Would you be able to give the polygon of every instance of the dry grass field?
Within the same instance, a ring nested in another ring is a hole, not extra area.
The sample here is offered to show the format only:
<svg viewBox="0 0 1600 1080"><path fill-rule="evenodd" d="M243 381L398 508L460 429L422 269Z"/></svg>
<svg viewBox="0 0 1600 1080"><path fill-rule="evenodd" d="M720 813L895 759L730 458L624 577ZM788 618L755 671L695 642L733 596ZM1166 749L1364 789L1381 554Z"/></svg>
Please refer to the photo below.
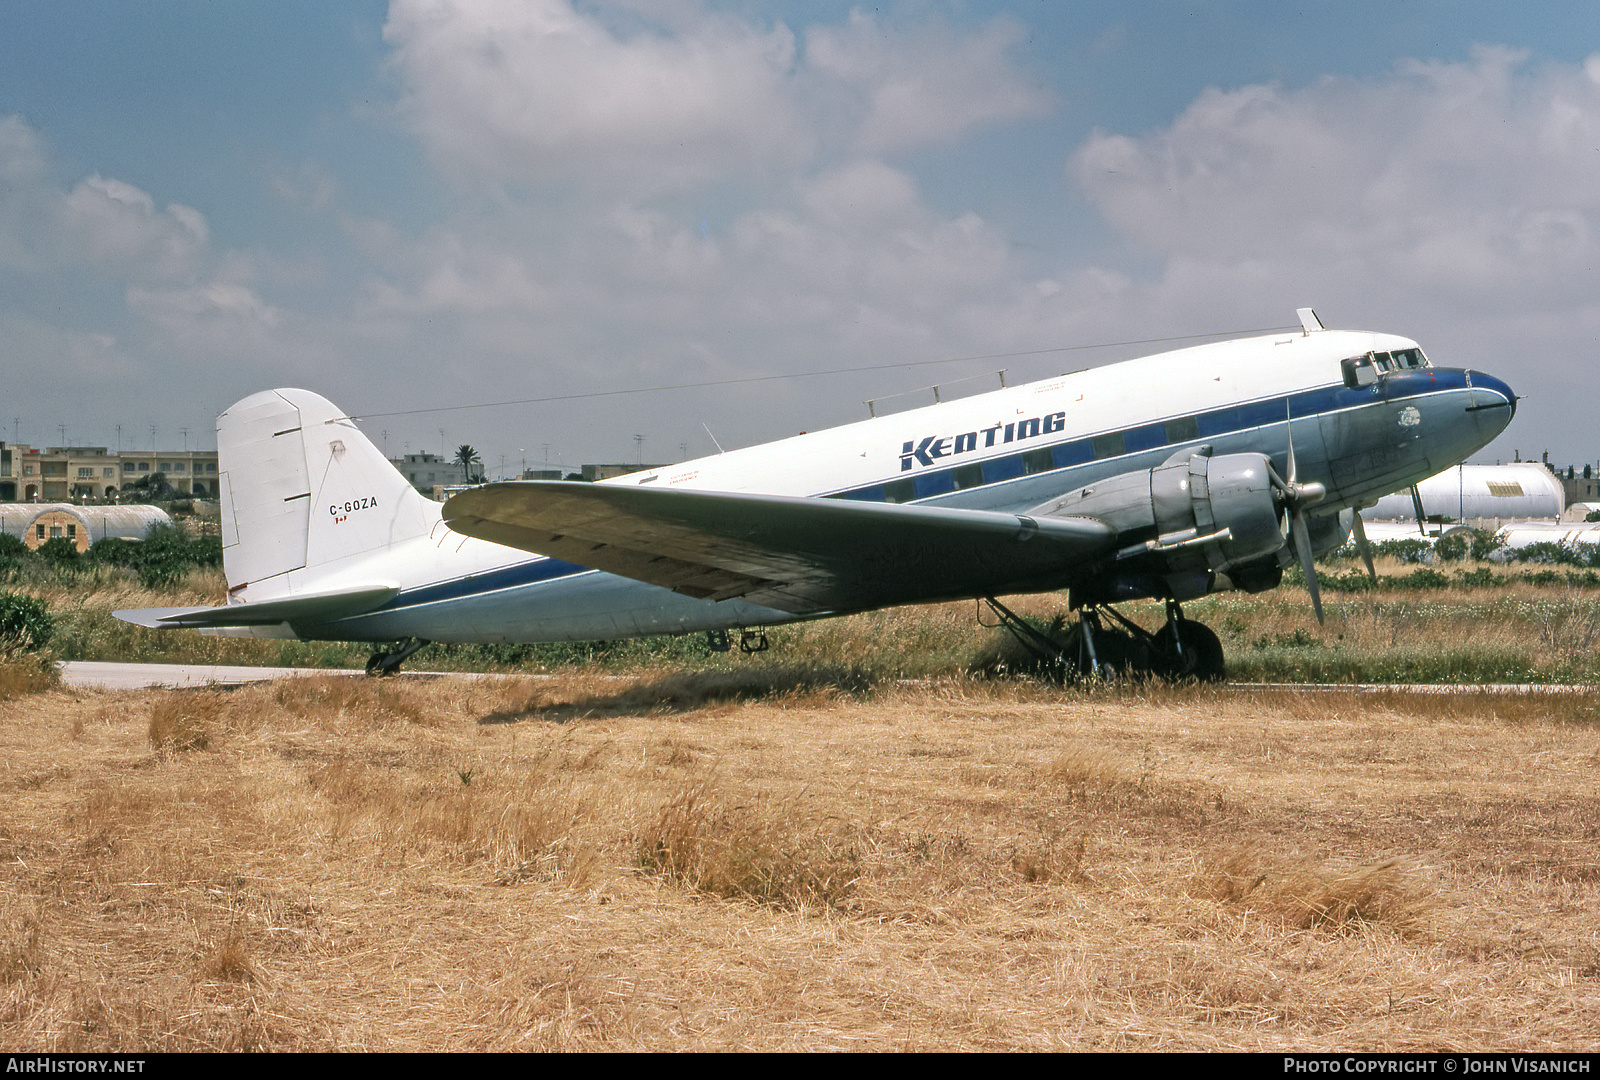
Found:
<svg viewBox="0 0 1600 1080"><path fill-rule="evenodd" d="M679 675L559 673L547 679L309 678L222 692L27 692L0 703L0 1041L13 1050L1237 1049L1592 1050L1600 1016L1600 694L1492 696L1055 688L952 677L904 686L836 667L764 665Z"/></svg>

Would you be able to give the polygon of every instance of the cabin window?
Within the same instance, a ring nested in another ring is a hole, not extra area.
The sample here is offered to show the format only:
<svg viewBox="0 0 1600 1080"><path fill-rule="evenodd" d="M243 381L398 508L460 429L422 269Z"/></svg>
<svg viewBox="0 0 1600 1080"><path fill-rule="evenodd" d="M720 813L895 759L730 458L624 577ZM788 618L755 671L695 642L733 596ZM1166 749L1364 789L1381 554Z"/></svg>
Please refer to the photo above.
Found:
<svg viewBox="0 0 1600 1080"><path fill-rule="evenodd" d="M913 501L916 497L913 484L910 478L891 482L884 485L884 497L886 502L893 503L904 503Z"/></svg>
<svg viewBox="0 0 1600 1080"><path fill-rule="evenodd" d="M1369 356L1347 358L1341 362L1345 384L1353 390L1371 386L1377 382L1378 373Z"/></svg>
<svg viewBox="0 0 1600 1080"><path fill-rule="evenodd" d="M1025 474L1031 475L1050 471L1055 467L1051 448L1047 447L1028 451L1021 455Z"/></svg>
<svg viewBox="0 0 1600 1080"><path fill-rule="evenodd" d="M1191 416L1165 422L1165 433L1167 442L1174 444L1192 441L1199 438L1198 422L1196 417Z"/></svg>
<svg viewBox="0 0 1600 1080"><path fill-rule="evenodd" d="M959 490L980 486L984 483L982 463L974 463L956 468L953 472L955 488Z"/></svg>
<svg viewBox="0 0 1600 1080"><path fill-rule="evenodd" d="M1125 452L1125 442L1122 432L1112 432L1093 438L1092 442L1095 458L1102 459L1120 456Z"/></svg>

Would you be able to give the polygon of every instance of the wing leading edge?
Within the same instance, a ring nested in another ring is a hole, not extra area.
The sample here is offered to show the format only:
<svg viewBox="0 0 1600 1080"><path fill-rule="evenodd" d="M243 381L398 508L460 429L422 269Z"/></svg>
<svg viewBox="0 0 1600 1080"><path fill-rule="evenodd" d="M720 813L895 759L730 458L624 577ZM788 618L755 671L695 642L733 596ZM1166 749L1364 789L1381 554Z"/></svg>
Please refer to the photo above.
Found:
<svg viewBox="0 0 1600 1080"><path fill-rule="evenodd" d="M693 597L714 600L737 598L794 614L840 612L911 603L1061 587L1090 560L1112 549L1115 531L1100 522L1082 518L1029 517L1010 513L750 494L583 484L557 481L492 483L454 496L444 507L444 520L456 532L665 587Z"/></svg>

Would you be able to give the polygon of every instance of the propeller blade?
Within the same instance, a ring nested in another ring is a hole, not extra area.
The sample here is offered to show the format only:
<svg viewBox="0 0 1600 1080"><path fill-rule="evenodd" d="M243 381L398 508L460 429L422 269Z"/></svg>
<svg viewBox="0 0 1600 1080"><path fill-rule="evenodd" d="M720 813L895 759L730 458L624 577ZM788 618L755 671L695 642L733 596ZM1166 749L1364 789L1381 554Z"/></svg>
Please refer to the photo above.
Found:
<svg viewBox="0 0 1600 1080"><path fill-rule="evenodd" d="M1293 516L1292 533L1316 616L1319 625L1323 624L1324 619L1309 533L1303 514L1297 509Z"/></svg>
<svg viewBox="0 0 1600 1080"><path fill-rule="evenodd" d="M1421 535L1426 539L1427 535L1425 525L1425 513L1418 485L1412 485L1410 489L1416 518Z"/></svg>
<svg viewBox="0 0 1600 1080"><path fill-rule="evenodd" d="M1297 477L1297 468L1292 433L1292 415L1289 406L1286 401L1286 429L1287 451L1287 484L1292 491L1296 483Z"/></svg>
<svg viewBox="0 0 1600 1080"><path fill-rule="evenodd" d="M1371 547L1366 536L1361 512L1358 508L1354 513L1352 530L1357 544L1358 550L1364 562L1372 581L1376 583L1376 576Z"/></svg>

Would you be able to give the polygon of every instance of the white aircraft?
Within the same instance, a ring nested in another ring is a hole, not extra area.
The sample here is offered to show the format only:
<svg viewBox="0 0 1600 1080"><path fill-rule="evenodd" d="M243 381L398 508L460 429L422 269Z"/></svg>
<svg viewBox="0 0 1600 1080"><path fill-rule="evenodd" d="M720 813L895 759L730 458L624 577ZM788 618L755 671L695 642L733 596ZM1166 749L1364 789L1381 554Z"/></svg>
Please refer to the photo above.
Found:
<svg viewBox="0 0 1600 1080"><path fill-rule="evenodd" d="M248 636L401 642L374 655L368 671L390 673L422 643L578 640L705 631L720 633L909 603L986 598L1007 626L1066 665L1221 679L1224 656L1214 633L1182 615L1181 602L1229 588L1260 591L1278 585L1285 567L1362 535L1357 508L1463 460L1503 431L1517 402L1507 384L1477 371L1432 366L1415 341L1383 333L1326 331L1310 309L1300 310L1301 331L1186 348L595 483L505 482L474 488L437 505L413 490L341 409L307 390L256 393L223 412L217 424L227 605L117 612L143 626ZM1066 589L1080 616L1072 657L1016 619L994 597ZM1124 619L1113 602L1164 598L1168 620L1153 634ZM1320 620L1314 573L1306 575Z"/></svg>

